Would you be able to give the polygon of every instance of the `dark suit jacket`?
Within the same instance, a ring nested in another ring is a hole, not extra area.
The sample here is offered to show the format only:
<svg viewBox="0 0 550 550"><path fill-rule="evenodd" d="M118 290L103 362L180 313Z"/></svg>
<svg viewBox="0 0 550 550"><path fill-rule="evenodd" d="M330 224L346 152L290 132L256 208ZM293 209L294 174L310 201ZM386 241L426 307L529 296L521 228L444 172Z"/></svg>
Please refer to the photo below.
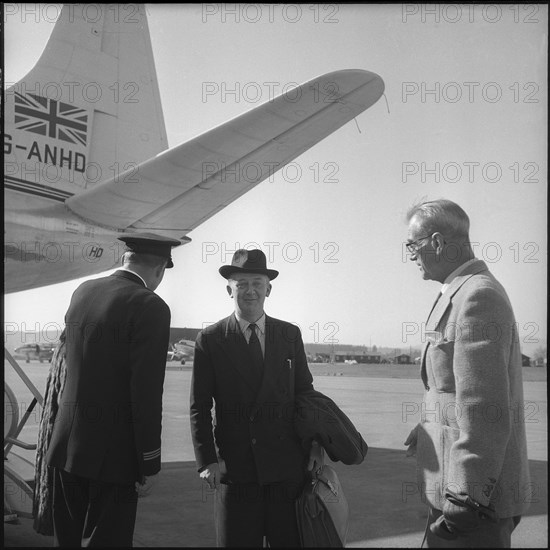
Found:
<svg viewBox="0 0 550 550"><path fill-rule="evenodd" d="M313 389L312 376L309 370L300 331L295 325L266 316L264 372L263 379L253 366L246 342L234 314L199 332L196 342L191 389L191 404L190 411L191 429L198 470L211 463L220 462L221 482L256 483L263 484L291 479L300 474L309 450L303 448L293 426L294 404L292 393L290 368L294 370L295 394ZM215 426L213 431L211 408L215 401Z"/></svg>
<svg viewBox="0 0 550 550"><path fill-rule="evenodd" d="M170 310L164 301L152 291L146 288L140 278L126 271L117 271L113 275L82 283L74 293L65 317L67 374L47 455L48 464L87 478L116 483L132 483L160 471L162 398L170 324Z"/></svg>

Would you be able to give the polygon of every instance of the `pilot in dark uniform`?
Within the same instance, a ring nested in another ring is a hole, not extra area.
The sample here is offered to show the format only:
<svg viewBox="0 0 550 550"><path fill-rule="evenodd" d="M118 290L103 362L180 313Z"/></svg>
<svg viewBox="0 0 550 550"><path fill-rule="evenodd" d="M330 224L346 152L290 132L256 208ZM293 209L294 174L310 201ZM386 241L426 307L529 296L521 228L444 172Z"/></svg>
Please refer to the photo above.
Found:
<svg viewBox="0 0 550 550"><path fill-rule="evenodd" d="M47 454L47 463L54 469L53 504L54 545L67 547L96 546L132 546L138 495L147 495L161 466L161 433L162 399L170 324L170 308L154 291L163 279L165 268L172 268L171 248L180 245L180 241L150 234L125 234L119 238L126 244L122 268L111 275L83 283L75 291L65 317L66 349L66 377Z"/></svg>
<svg viewBox="0 0 550 550"><path fill-rule="evenodd" d="M271 291L271 281L279 274L276 270L266 269L266 258L261 250L237 250L231 264L220 268L220 274L228 280L227 290L234 302L235 312L230 316L204 329L197 337L194 359L190 409L191 429L197 465L200 475L212 488L216 488L215 521L218 546L245 547L261 547L264 536L271 547L300 547L295 508L295 501L303 486L305 470L320 466L323 450L315 443L305 450L293 427L294 396L313 388L300 331L296 325L264 315L263 302ZM211 410L215 401L215 426L214 431Z"/></svg>

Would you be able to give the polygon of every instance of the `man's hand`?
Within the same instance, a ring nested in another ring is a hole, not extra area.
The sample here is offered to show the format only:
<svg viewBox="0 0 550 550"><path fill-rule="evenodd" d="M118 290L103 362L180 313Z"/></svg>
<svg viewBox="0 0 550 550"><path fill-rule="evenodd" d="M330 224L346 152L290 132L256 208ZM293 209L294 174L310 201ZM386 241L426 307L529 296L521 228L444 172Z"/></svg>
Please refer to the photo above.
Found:
<svg viewBox="0 0 550 550"><path fill-rule="evenodd" d="M137 493L139 498L143 498L149 496L153 486L155 485L158 480L158 474L155 474L151 476L144 476L144 482L142 483L136 482L135 485Z"/></svg>
<svg viewBox="0 0 550 550"><path fill-rule="evenodd" d="M478 504L475 506L470 506L466 502L472 502L466 494L449 494L449 490L446 494L446 499L442 511L443 515L438 518L435 523L430 526L430 530L436 535L442 538L449 540L455 539L459 536L466 536L479 527L482 520L481 515L484 508L489 512L495 512L488 508L482 507ZM496 522L496 514L492 517L487 517L488 520ZM476 506L482 510L476 509Z"/></svg>
<svg viewBox="0 0 550 550"><path fill-rule="evenodd" d="M200 478L207 482L211 490L212 489L216 489L219 483L220 474L219 473L219 463L212 463L205 467L200 473Z"/></svg>
<svg viewBox="0 0 550 550"><path fill-rule="evenodd" d="M314 440L313 439L312 444L310 451L309 460L307 468L308 471L312 471L317 470L324 465L324 452L323 447Z"/></svg>

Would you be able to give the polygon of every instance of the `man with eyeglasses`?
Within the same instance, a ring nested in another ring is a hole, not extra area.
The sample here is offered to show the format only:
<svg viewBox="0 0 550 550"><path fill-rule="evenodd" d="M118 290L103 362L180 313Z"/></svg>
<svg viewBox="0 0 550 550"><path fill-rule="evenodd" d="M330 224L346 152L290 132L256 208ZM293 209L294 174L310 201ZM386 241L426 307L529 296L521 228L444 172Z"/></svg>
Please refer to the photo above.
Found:
<svg viewBox="0 0 550 550"><path fill-rule="evenodd" d="M490 272L484 262L475 258L469 241L469 218L462 208L454 202L442 199L414 205L407 213L408 237L406 244L411 260L418 266L424 279L442 282L441 291L432 308L425 325L426 344L422 356L421 376L425 389L421 420L405 441L408 456L416 455L419 488L423 499L429 506L429 518L425 536L428 547L511 547L511 535L531 499L525 433L521 353L513 310L505 290Z"/></svg>

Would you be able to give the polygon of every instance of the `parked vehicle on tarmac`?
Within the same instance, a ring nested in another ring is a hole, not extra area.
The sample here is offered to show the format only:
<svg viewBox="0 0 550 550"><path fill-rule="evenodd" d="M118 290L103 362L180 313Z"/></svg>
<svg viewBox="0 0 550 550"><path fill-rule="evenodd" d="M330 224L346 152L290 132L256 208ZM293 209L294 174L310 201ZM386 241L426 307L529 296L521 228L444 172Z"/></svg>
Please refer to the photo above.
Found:
<svg viewBox="0 0 550 550"><path fill-rule="evenodd" d="M27 344L16 348L13 355L15 359L24 359L27 364L32 360L39 360L41 363L45 361L51 362L56 344L54 343L41 343L39 344Z"/></svg>
<svg viewBox="0 0 550 550"><path fill-rule="evenodd" d="M184 365L185 365L186 361L192 362L194 357L194 341L182 339L172 345L172 349L167 351L167 361L177 361Z"/></svg>

